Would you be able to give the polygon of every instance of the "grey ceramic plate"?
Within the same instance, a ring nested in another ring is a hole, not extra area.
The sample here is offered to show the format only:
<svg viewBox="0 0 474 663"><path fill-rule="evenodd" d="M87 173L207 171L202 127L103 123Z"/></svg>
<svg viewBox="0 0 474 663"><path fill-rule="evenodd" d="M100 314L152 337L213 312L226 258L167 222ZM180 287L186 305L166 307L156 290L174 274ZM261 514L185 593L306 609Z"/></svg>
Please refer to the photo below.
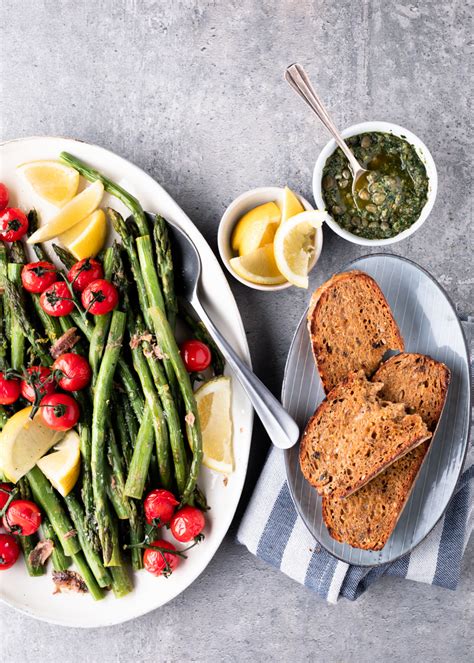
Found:
<svg viewBox="0 0 474 663"><path fill-rule="evenodd" d="M469 356L463 332L453 306L443 290L427 272L411 261L390 254L376 254L355 260L340 271L359 269L371 275L378 283L391 307L405 341L405 351L425 353L446 364L451 370L451 382L445 407L435 435L410 497L390 539L381 551L362 551L337 542L331 538L323 522L321 511L321 498L302 476L298 459L299 444L285 452L287 478L295 505L307 527L320 544L339 559L348 563L365 566L374 566L392 561L407 553L424 539L442 516L454 491L467 450L470 419L470 399ZM282 395L283 404L302 428L324 397L323 389L313 360L307 331L305 314L299 323L290 350L286 366Z"/></svg>

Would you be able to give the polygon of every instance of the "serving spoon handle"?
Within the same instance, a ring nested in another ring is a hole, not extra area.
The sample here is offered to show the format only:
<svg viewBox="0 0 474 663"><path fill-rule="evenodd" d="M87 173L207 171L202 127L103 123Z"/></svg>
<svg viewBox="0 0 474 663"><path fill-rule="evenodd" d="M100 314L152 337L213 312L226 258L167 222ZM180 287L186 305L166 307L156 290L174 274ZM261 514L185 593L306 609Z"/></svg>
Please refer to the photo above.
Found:
<svg viewBox="0 0 474 663"><path fill-rule="evenodd" d="M299 427L282 406L280 402L239 357L226 339L213 323L198 298L194 296L190 303L198 315L205 324L209 333L219 348L245 390L255 410L266 430L273 444L277 447L283 449L291 448L298 442L300 435Z"/></svg>
<svg viewBox="0 0 474 663"><path fill-rule="evenodd" d="M362 173L367 171L359 163L351 151L342 137L321 100L316 93L303 67L297 63L288 66L285 72L285 79L290 85L299 95L316 115L328 130L348 160L353 174L354 183Z"/></svg>

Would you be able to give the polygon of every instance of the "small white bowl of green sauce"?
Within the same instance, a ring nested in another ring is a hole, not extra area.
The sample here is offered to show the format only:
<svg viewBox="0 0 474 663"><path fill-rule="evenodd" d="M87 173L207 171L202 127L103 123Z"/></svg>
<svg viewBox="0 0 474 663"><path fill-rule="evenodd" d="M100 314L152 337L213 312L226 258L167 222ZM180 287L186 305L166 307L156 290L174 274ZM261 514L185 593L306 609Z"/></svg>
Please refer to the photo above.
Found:
<svg viewBox="0 0 474 663"><path fill-rule="evenodd" d="M433 159L426 145L410 131L392 123L372 121L356 124L341 132L361 164L370 171L367 186L359 192L357 200L352 197L352 173L344 156L333 140L329 141L321 152L316 162L313 174L313 194L318 209L326 209L331 216L327 223L333 231L350 242L367 246L380 246L392 244L408 237L418 230L430 214L437 195L437 170Z"/></svg>

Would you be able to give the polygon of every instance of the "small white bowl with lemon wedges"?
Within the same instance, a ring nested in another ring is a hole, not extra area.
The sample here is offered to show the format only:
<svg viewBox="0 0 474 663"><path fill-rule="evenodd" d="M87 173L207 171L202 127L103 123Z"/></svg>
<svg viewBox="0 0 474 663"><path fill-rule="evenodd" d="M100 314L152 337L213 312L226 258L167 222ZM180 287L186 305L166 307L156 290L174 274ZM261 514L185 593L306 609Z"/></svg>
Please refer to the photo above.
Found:
<svg viewBox="0 0 474 663"><path fill-rule="evenodd" d="M237 280L251 288L263 291L275 291L284 289L293 285L304 288L308 288L308 275L320 256L323 242L322 225L328 214L314 209L307 200L291 191L288 187L261 187L246 192L238 197L229 205L221 219L218 232L218 247L221 258L226 268Z"/></svg>

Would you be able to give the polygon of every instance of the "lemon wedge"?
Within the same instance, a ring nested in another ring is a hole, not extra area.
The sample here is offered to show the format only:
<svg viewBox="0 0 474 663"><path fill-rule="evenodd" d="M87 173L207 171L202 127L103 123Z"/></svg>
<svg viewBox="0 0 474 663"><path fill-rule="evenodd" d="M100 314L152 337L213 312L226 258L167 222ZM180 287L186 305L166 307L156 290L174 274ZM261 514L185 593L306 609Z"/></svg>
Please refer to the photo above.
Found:
<svg viewBox="0 0 474 663"><path fill-rule="evenodd" d="M38 413L33 420L29 419L33 407L26 407L9 418L0 435L0 467L8 480L15 483L35 466L38 460L61 439L63 433L50 429L43 424Z"/></svg>
<svg viewBox="0 0 474 663"><path fill-rule="evenodd" d="M313 211L306 211L290 218L285 223L280 225L276 233L273 247L276 263L280 271L289 282L299 287L308 288L308 274L310 263L315 251L316 231L329 216L326 212L315 210Z"/></svg>
<svg viewBox="0 0 474 663"><path fill-rule="evenodd" d="M232 236L232 249L241 256L245 255L273 241L274 236L281 217L280 208L273 202L268 202L254 208L245 214L237 223Z"/></svg>
<svg viewBox="0 0 474 663"><path fill-rule="evenodd" d="M42 226L30 236L27 243L32 244L46 241L54 238L63 233L84 219L97 209L102 199L104 191L103 185L100 181L96 181L85 189L66 204L49 222Z"/></svg>
<svg viewBox="0 0 474 663"><path fill-rule="evenodd" d="M78 433L73 430L69 430L59 444L54 446L54 451L38 460L36 464L58 492L64 497L71 491L79 478L80 468L80 439Z"/></svg>
<svg viewBox="0 0 474 663"><path fill-rule="evenodd" d="M55 161L42 160L30 162L19 166L17 170L26 180L38 196L44 200L58 207L62 207L72 199L76 195L79 184L79 174L76 170L65 164Z"/></svg>
<svg viewBox="0 0 474 663"><path fill-rule="evenodd" d="M286 279L280 272L276 263L272 243L257 249L251 253L240 257L233 258L229 261L232 268L240 277L249 282L261 285L276 285L284 283Z"/></svg>
<svg viewBox="0 0 474 663"><path fill-rule="evenodd" d="M100 208L65 232L58 236L59 241L74 255L77 260L93 257L98 254L104 245L107 233L107 222L105 214Z"/></svg>
<svg viewBox="0 0 474 663"><path fill-rule="evenodd" d="M287 185L284 189L283 197L280 203L281 209L281 220L283 224L290 218L304 211L304 208L295 194Z"/></svg>
<svg viewBox="0 0 474 663"><path fill-rule="evenodd" d="M210 380L199 388L195 393L202 433L203 447L203 464L210 469L226 474L232 473L233 469L231 398L231 378L221 376Z"/></svg>

